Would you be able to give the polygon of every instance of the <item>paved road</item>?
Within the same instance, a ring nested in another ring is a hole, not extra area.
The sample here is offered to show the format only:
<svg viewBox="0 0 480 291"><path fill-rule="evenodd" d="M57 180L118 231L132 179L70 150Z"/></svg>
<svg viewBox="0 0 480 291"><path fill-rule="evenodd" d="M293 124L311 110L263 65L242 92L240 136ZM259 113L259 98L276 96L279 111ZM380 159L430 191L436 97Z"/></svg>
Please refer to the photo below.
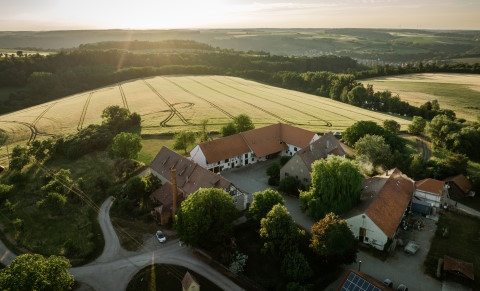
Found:
<svg viewBox="0 0 480 291"><path fill-rule="evenodd" d="M241 290L241 288L193 255L191 248L179 246L179 240L172 240L165 244L158 243L149 249L143 248L136 252L130 252L123 250L119 242L118 237L111 223L109 215L109 211L112 204L112 197L109 197L102 205L100 209L98 218L105 240L105 247L100 257L93 262L84 266L70 269L70 273L74 276L77 281L85 283L95 290L125 290L129 282L132 278L140 269L153 263L159 264L161 263L177 265L185 267L203 276L211 281L224 290Z"/></svg>
<svg viewBox="0 0 480 291"><path fill-rule="evenodd" d="M16 255L8 249L2 241L0 241L0 263L4 264L2 265L7 265L9 264L15 259Z"/></svg>
<svg viewBox="0 0 480 291"><path fill-rule="evenodd" d="M178 239L170 241L164 244L153 244L136 252L128 252L121 247L118 237L111 223L109 215L109 211L112 204L113 198L109 197L102 205L99 211L98 219L105 239L105 246L101 256L91 263L80 267L71 268L69 271L74 277L78 281L82 283L81 290L125 290L129 282L139 270L153 263L158 264L171 264L185 267L203 276L224 290L243 290L230 280L193 255L192 250L188 247L180 247ZM8 265L16 257L0 240L0 260L3 264Z"/></svg>
<svg viewBox="0 0 480 291"><path fill-rule="evenodd" d="M447 198L447 202L450 206L451 207L455 207L459 210L467 214L480 218L480 212L463 204L457 202L457 201Z"/></svg>

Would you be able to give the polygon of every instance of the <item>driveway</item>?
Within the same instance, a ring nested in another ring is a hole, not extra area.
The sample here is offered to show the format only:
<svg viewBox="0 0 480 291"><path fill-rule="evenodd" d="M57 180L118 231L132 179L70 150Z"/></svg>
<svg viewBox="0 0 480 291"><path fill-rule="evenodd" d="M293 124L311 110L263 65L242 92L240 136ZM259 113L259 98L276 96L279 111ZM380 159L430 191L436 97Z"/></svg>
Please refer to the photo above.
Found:
<svg viewBox="0 0 480 291"><path fill-rule="evenodd" d="M243 191L250 194L249 197L249 203L253 202L252 201L252 194L258 191L262 191L269 188L274 188L268 185L268 177L266 173L267 168L274 162L279 162L280 158L273 159L269 159L269 160L248 165L244 167L225 170L221 172L221 175L233 183L237 187Z"/></svg>
<svg viewBox="0 0 480 291"><path fill-rule="evenodd" d="M129 252L123 249L120 244L118 238L110 220L109 211L112 204L112 197L109 197L102 205L99 210L98 218L105 240L105 246L101 256L91 263L80 267L71 268L69 272L74 276L75 280L81 283L79 290L125 290L129 282L137 272L146 266L153 264L170 264L182 266L195 272L206 278L224 290L243 290L230 280L193 255L192 250L188 247L180 247L178 239L169 241L161 245L153 239L149 239L147 244L142 247L139 251L133 252ZM8 265L16 256L6 248L4 244L0 241L0 246L1 262Z"/></svg>
<svg viewBox="0 0 480 291"><path fill-rule="evenodd" d="M364 251L360 250L357 256L357 261L362 261L360 270L381 281L387 278L391 279L395 287L402 283L408 286L410 290L441 290L442 287L441 282L434 279L425 274L423 270L423 263L429 250L431 241L436 229L435 221L422 218L425 224L425 228L421 231L415 230L401 232L400 235L406 243L410 240L413 240L420 244L420 249L417 254L410 256L404 253L402 248L400 247L384 261L377 258ZM261 191L272 187L267 184L268 178L266 175L266 169L274 160L250 165L246 167L222 172L222 175L231 181L238 187L250 193ZM300 210L300 203L298 198L285 195L282 195L285 201L285 205L295 222L300 226L310 232L313 225L314 221ZM329 286L326 290L335 290L343 277L343 275ZM345 272L349 269L358 269L358 264L356 263L348 266L344 266Z"/></svg>

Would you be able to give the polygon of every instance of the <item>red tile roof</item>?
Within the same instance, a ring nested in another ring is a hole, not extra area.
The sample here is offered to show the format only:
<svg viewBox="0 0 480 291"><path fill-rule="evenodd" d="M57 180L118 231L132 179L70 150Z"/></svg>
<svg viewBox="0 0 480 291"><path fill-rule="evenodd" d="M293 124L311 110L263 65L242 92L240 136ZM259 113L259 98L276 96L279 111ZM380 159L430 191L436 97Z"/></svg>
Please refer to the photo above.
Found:
<svg viewBox="0 0 480 291"><path fill-rule="evenodd" d="M461 174L454 177L450 177L444 180L447 182L451 182L455 183L466 195L472 189L472 185L471 182L463 175Z"/></svg>
<svg viewBox="0 0 480 291"><path fill-rule="evenodd" d="M431 193L437 195L442 196L444 185L445 187L445 183L444 181L440 181L435 179L428 178L423 180L415 182L416 189L418 189L422 191Z"/></svg>
<svg viewBox="0 0 480 291"><path fill-rule="evenodd" d="M250 150L248 146L240 134L237 134L229 136L223 138L205 142L199 144L202 151L206 158L207 163L213 163L233 157L243 153L248 153Z"/></svg>
<svg viewBox="0 0 480 291"><path fill-rule="evenodd" d="M404 213L412 197L414 189L414 182L399 170L395 168L389 177L382 189L367 208L365 212L368 216L389 238L393 237L402 219Z"/></svg>
<svg viewBox="0 0 480 291"><path fill-rule="evenodd" d="M246 143L250 149L254 152L257 157L263 157L287 149L286 144L282 140L281 124L276 124L240 133Z"/></svg>
<svg viewBox="0 0 480 291"><path fill-rule="evenodd" d="M211 141L204 142L199 145L206 158L208 163L213 163L244 154L253 151L257 157L262 157L279 152L288 148L286 143L303 148L308 145L315 135L313 132L285 124L279 123L260 128L255 129L230 136Z"/></svg>
<svg viewBox="0 0 480 291"><path fill-rule="evenodd" d="M165 178L169 182L171 182L171 170L175 167L177 175L176 177L177 187L184 193L185 197L201 188L220 188L229 190L232 183L221 176L203 168L190 160L165 147L162 147L158 154L150 165L150 169Z"/></svg>
<svg viewBox="0 0 480 291"><path fill-rule="evenodd" d="M170 182L166 182L159 188L153 192L150 196L150 198L153 198L158 201L161 202L164 207L165 208L169 209L171 208L173 203L172 196L172 185ZM183 197L182 192L178 188L177 186L178 200L178 206L183 201Z"/></svg>
<svg viewBox="0 0 480 291"><path fill-rule="evenodd" d="M281 127L281 138L283 142L296 146L303 148L309 145L310 141L312 140L315 135L316 134L312 132L304 129L281 123L280 125Z"/></svg>
<svg viewBox="0 0 480 291"><path fill-rule="evenodd" d="M451 272L451 271L456 272L458 272L464 275L472 280L474 280L474 267L472 263L453 258L445 255L444 257L444 261L443 270Z"/></svg>

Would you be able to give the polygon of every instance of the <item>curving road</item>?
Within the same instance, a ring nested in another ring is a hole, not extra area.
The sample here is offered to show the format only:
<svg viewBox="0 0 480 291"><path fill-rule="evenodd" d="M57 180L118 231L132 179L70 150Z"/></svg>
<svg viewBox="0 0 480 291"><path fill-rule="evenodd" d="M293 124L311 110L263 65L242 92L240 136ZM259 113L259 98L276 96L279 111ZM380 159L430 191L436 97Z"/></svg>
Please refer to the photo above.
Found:
<svg viewBox="0 0 480 291"><path fill-rule="evenodd" d="M101 255L93 262L80 267L71 268L69 271L74 277L78 281L85 284L84 289L90 287L95 290L125 290L129 282L138 271L147 266L153 263L160 264L171 264L185 267L199 274L214 283L220 288L226 290L242 290L240 287L227 278L193 255L192 250L188 247L181 247L178 240L173 240L161 245L157 243L154 250L144 248L135 252L131 252L124 250L121 246L117 235L110 220L109 212L113 201L113 197L108 197L99 210L98 218L105 240L105 246ZM0 240L0 262L6 266L16 257Z"/></svg>

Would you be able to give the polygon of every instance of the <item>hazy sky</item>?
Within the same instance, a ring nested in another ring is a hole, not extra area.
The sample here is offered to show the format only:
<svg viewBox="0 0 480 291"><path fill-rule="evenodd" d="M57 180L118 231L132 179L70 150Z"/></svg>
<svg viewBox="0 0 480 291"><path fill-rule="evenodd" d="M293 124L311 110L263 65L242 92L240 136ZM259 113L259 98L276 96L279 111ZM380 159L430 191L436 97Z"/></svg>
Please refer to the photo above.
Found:
<svg viewBox="0 0 480 291"><path fill-rule="evenodd" d="M295 1L281 0L169 0L137 0L133 1L115 0L4 0L0 4L0 30L40 30L126 28L140 29L157 28L243 28L266 27L294 28L307 27L317 28L342 27L461 29L480 29L480 0L308 0Z"/></svg>

